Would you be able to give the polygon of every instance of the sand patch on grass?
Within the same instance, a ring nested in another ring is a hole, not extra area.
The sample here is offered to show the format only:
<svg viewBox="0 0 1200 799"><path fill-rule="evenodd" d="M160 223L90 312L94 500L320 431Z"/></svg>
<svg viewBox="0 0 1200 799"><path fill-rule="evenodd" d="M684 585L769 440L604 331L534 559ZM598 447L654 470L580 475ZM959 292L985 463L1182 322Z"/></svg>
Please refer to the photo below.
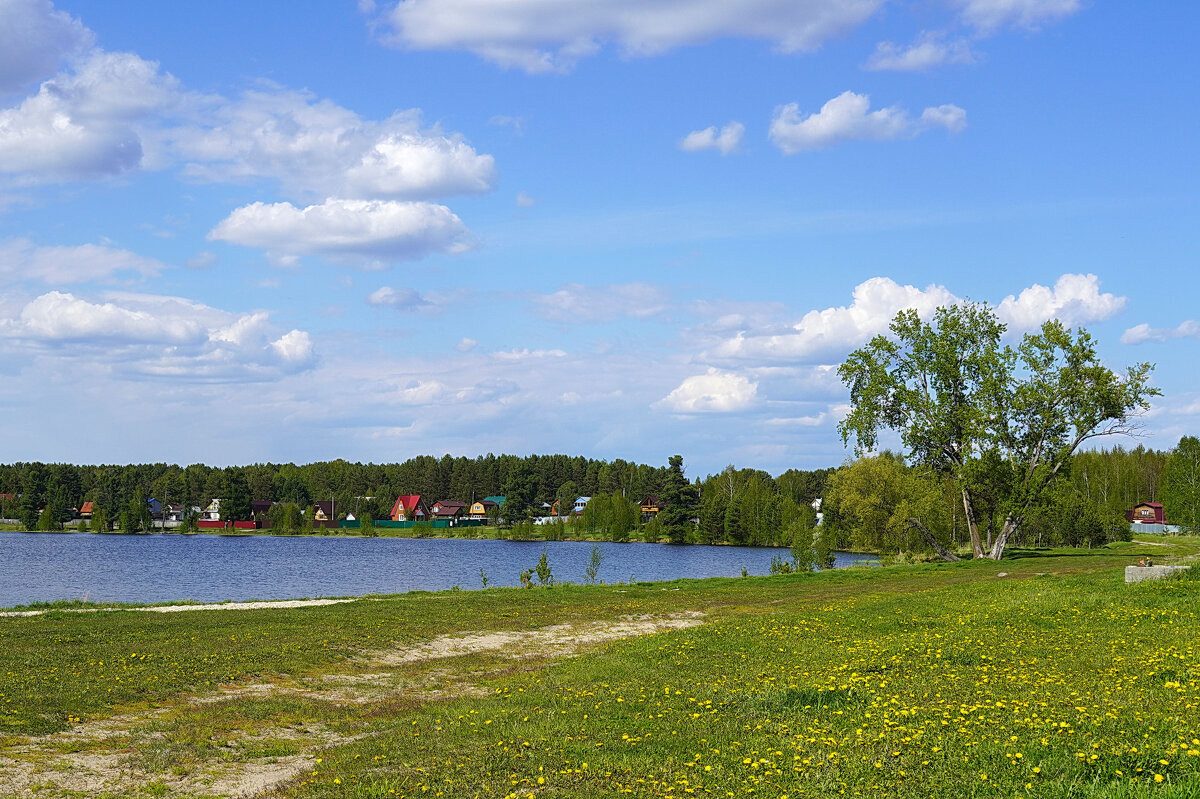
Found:
<svg viewBox="0 0 1200 799"><path fill-rule="evenodd" d="M486 652L496 652L508 658L552 657L570 655L587 645L670 630L683 629L701 625L703 613L694 611L673 614L626 616L615 622L604 621L554 625L527 631L498 631L448 635L402 649L375 653L371 660L382 665L395 665Z"/></svg>
<svg viewBox="0 0 1200 799"><path fill-rule="evenodd" d="M474 681L494 676L487 665L469 671L453 668L449 659L468 654L491 653L507 660L565 657L608 641L701 625L703 613L691 611L671 614L623 616L616 620L560 624L524 631L493 631L448 635L401 648L364 653L359 672L317 675L300 680L229 685L200 696L182 697L165 707L83 722L70 729L0 749L0 797L84 797L110 795L141 795L146 785L155 782L160 796L179 797L200 795L230 799L258 796L314 768L319 751L356 740L313 722L298 730L265 726L253 732L229 731L220 756L164 770L145 767L164 742L163 734L145 729L167 714L225 701L287 695L344 705L365 706L402 699L420 703L491 693ZM242 752L244 745L266 737L284 738L296 744L299 754L251 759ZM322 604L349 600L314 600ZM205 606L171 606L183 610ZM277 606L282 603L238 603Z"/></svg>

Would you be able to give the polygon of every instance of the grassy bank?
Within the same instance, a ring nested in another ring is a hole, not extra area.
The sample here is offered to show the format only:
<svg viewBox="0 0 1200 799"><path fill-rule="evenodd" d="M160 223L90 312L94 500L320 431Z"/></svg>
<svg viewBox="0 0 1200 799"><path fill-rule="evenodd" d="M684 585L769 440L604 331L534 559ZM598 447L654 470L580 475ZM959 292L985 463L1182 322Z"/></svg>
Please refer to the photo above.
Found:
<svg viewBox="0 0 1200 799"><path fill-rule="evenodd" d="M1200 540L1174 537L1083 552L1014 552L1011 560L847 570L811 575L589 587L413 594L316 608L159 614L108 612L0 619L0 731L9 747L62 739L97 752L119 747L128 765L182 778L216 761L245 764L311 755L275 792L287 796L829 796L1197 796L1200 783L1200 580L1124 585L1122 568L1147 553L1157 560L1195 551ZM703 613L701 626L606 642L579 641L572 658L528 642L550 625L599 625ZM445 635L468 630L503 634L504 647L418 660L393 657ZM81 730L117 713L133 719L119 738L32 737ZM218 703L184 698L228 692ZM164 796L176 790L168 779L153 790ZM126 787L107 795L136 795L140 788Z"/></svg>

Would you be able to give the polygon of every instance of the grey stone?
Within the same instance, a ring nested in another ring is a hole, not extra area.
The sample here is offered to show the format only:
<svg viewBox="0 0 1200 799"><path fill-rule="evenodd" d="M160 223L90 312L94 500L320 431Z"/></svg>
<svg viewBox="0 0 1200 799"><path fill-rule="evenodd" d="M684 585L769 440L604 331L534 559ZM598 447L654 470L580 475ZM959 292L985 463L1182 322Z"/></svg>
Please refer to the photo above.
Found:
<svg viewBox="0 0 1200 799"><path fill-rule="evenodd" d="M1134 583L1146 580L1154 580L1166 578L1178 571L1189 569L1191 566L1175 565L1140 566L1133 565L1125 567L1125 583Z"/></svg>

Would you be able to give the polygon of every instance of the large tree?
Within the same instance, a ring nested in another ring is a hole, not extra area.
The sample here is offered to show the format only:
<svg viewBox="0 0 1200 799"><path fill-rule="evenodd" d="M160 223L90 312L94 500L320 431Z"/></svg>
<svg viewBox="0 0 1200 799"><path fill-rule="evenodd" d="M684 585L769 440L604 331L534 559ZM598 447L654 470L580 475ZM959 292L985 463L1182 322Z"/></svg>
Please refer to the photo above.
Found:
<svg viewBox="0 0 1200 799"><path fill-rule="evenodd" d="M1151 364L1135 364L1119 375L1100 362L1092 337L1082 329L1071 331L1056 319L1045 323L1036 333L1027 333L1015 349L1002 341L1006 328L988 305L960 304L937 309L929 323L911 309L899 312L891 324L891 337L880 335L849 355L838 374L851 391L851 411L838 427L845 443L854 438L857 453L875 449L881 429L895 430L914 461L950 478L961 495L974 556L1001 559L1009 540L1031 509L1040 505L1074 452L1092 438L1135 432L1137 414L1147 409L1150 397L1160 393L1148 385ZM981 506L1000 524L989 551L980 534ZM919 518L909 520L925 536Z"/></svg>

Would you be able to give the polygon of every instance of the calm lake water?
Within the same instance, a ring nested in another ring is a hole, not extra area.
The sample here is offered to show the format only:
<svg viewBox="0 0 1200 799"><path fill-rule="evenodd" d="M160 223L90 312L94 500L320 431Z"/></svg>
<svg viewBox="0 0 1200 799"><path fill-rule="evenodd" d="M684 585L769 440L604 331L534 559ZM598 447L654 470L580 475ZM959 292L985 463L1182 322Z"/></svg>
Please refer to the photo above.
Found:
<svg viewBox="0 0 1200 799"><path fill-rule="evenodd" d="M492 585L518 585L520 570L535 567L544 547L556 581L583 583L593 544L577 542L519 542L484 540L191 535L41 534L0 532L0 607L66 599L112 602L156 603L189 599L205 602L349 596L481 587L480 568ZM789 557L787 549L599 543L604 558L597 577L605 583L740 575L744 566L753 575L768 574L772 556ZM875 560L870 556L837 552L836 568Z"/></svg>

